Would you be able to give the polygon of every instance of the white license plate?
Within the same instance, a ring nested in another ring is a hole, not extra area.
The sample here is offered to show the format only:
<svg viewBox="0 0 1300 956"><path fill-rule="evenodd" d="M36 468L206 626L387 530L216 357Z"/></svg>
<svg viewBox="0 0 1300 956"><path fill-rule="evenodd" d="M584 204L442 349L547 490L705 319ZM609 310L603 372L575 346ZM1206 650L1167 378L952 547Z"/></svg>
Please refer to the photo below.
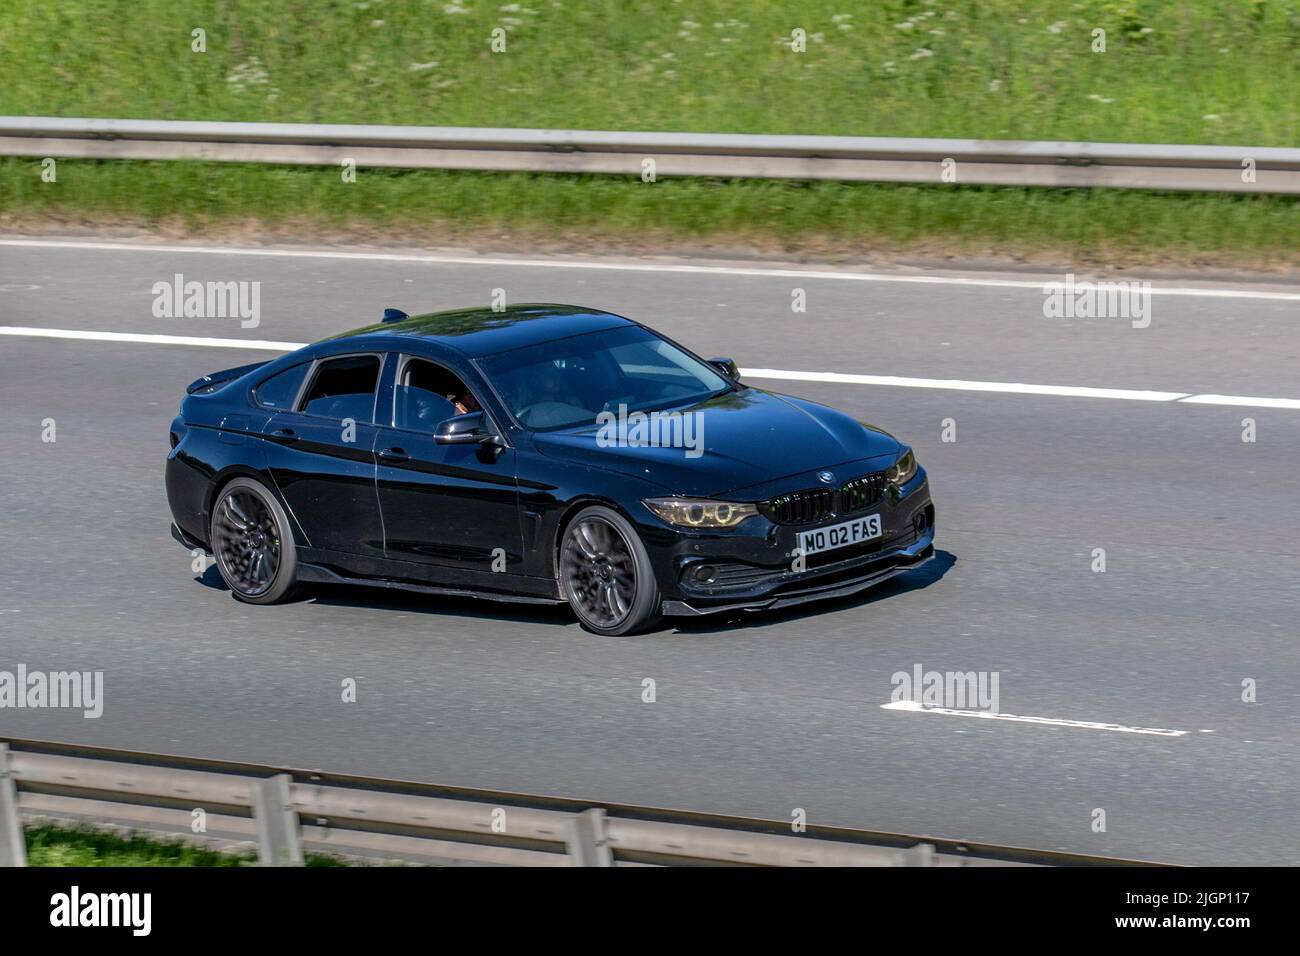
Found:
<svg viewBox="0 0 1300 956"><path fill-rule="evenodd" d="M798 547L805 556L862 543L882 537L881 515L873 514L819 529L800 532Z"/></svg>

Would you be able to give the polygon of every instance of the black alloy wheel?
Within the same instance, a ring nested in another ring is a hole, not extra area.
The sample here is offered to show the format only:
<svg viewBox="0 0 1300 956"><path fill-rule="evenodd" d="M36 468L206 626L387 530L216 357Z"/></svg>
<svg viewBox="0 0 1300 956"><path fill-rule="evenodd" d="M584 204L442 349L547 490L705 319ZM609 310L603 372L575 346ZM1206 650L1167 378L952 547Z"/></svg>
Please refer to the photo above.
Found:
<svg viewBox="0 0 1300 956"><path fill-rule="evenodd" d="M560 575L565 595L582 624L595 633L613 636L629 633L648 624L653 616L658 599L658 590L645 549L632 526L619 513L601 506L592 506L579 513L567 526L560 554Z"/></svg>
<svg viewBox="0 0 1300 956"><path fill-rule="evenodd" d="M255 480L238 477L223 489L212 510L210 542L220 575L238 599L251 603L268 604L283 598L293 586L296 568L295 546L286 516L272 494Z"/></svg>

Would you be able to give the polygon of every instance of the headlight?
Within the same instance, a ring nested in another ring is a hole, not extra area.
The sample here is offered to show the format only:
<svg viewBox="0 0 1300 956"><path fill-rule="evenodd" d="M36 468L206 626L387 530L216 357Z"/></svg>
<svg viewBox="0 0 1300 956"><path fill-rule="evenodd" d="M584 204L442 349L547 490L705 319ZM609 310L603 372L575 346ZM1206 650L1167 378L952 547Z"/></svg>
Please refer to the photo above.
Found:
<svg viewBox="0 0 1300 956"><path fill-rule="evenodd" d="M908 449L886 472L887 480L896 486L902 486L914 476L917 470L917 463L913 452Z"/></svg>
<svg viewBox="0 0 1300 956"><path fill-rule="evenodd" d="M734 527L746 518L757 513L757 508L753 504L675 497L644 499L646 507L667 523L683 527L700 528L721 528Z"/></svg>

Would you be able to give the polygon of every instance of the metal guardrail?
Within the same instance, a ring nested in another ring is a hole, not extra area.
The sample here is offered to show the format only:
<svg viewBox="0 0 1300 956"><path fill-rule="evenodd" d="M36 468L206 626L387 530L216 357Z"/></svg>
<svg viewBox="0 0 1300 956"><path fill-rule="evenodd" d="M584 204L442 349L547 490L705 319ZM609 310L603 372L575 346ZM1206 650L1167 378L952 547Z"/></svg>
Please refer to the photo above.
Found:
<svg viewBox="0 0 1300 956"><path fill-rule="evenodd" d="M305 850L343 856L437 864L552 866L618 866L695 864L798 866L1148 865L1132 861L870 831L808 825L806 832L793 836L790 823L615 804L596 805L576 800L451 787L0 737L0 866L25 865L21 818L71 821L171 836L230 850L256 848L262 865L302 865Z"/></svg>
<svg viewBox="0 0 1300 956"><path fill-rule="evenodd" d="M197 160L304 165L337 165L349 159L360 167L587 173L641 176L645 159L654 159L655 177L763 178L1052 187L1099 187L1228 192L1300 193L1300 148L901 138L352 125L291 124L9 116L0 118L0 155L151 160Z"/></svg>

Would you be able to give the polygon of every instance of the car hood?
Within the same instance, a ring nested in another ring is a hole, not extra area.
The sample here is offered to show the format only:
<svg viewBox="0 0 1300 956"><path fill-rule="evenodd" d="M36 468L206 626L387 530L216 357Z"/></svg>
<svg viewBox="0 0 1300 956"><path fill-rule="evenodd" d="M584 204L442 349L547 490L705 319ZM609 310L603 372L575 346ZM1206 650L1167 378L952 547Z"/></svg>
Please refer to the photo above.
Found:
<svg viewBox="0 0 1300 956"><path fill-rule="evenodd" d="M665 411L686 416L678 433L689 447L655 447L647 443L633 444L621 437L617 419L533 435L535 445L541 454L626 474L657 485L667 494L707 497L816 469L823 469L862 459L897 454L903 446L886 432L859 422L843 412L815 403L748 387L694 404ZM627 414L622 435L635 441L634 417ZM668 436L661 420L660 434Z"/></svg>

